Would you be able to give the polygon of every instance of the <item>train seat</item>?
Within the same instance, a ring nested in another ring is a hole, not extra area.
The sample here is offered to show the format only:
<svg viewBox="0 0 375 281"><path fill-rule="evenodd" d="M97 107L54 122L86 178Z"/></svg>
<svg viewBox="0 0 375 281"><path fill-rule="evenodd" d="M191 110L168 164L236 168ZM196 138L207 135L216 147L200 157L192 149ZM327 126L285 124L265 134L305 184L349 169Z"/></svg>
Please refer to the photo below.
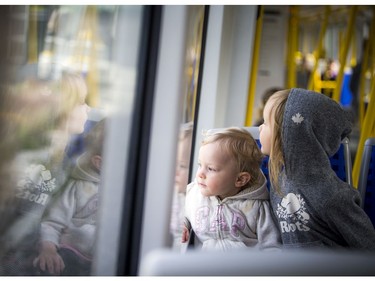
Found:
<svg viewBox="0 0 375 281"><path fill-rule="evenodd" d="M374 150L375 142L375 138L368 138L365 142L362 157L358 185L358 190L360 193L362 198L361 202L361 206L365 211L370 218L375 227L375 209L374 205L375 201L375 148Z"/></svg>
<svg viewBox="0 0 375 281"><path fill-rule="evenodd" d="M262 161L261 168L263 172L267 179L267 186L268 190L270 189L269 172L268 168L268 164L269 156L265 155ZM259 147L261 147L261 145L259 137L259 127L257 126L252 126L250 127L245 127L243 128L247 129L256 141Z"/></svg>
<svg viewBox="0 0 375 281"><path fill-rule="evenodd" d="M350 150L349 145L349 140L346 136L342 141L339 149L330 159L332 169L334 170L339 178L353 186L352 173L352 163Z"/></svg>

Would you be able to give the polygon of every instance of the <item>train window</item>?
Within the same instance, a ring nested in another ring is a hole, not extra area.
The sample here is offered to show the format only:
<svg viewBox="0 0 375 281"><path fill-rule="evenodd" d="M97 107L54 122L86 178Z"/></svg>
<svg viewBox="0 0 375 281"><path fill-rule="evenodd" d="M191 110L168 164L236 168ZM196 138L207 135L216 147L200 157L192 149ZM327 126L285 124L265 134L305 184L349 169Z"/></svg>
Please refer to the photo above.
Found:
<svg viewBox="0 0 375 281"><path fill-rule="evenodd" d="M33 6L2 6L0 10L2 17L1 33L6 35L6 44L1 49L1 108L1 182L0 209L1 213L0 232L0 275L92 275L95 253L103 251L97 242L107 235L104 247L115 248L111 243L118 243L119 225L122 209L124 173L130 143L138 69L139 47L144 8L140 6L100 6L90 5L54 6L37 5ZM112 255L105 255L106 261L98 259L96 270L102 266L113 275L118 253L114 251ZM111 218L100 224L102 216ZM112 163L108 162L107 157L111 158ZM108 174L112 177L108 182Z"/></svg>

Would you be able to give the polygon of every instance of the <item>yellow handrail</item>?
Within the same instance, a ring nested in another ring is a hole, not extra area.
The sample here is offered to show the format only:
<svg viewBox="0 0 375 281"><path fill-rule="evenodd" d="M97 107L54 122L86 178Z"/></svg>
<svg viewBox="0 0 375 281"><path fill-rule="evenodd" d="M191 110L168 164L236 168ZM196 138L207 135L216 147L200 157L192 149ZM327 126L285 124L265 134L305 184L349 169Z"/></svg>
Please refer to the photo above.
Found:
<svg viewBox="0 0 375 281"><path fill-rule="evenodd" d="M296 68L295 57L297 49L298 41L297 42L298 32L298 10L299 12L298 6L293 6L290 8L290 12L291 16L289 21L288 36L288 49L287 60L286 64L288 67L288 71L287 88L292 88L296 86Z"/></svg>
<svg viewBox="0 0 375 281"><path fill-rule="evenodd" d="M369 66L368 67L369 57L371 57L373 61L374 59L374 55L375 55L373 50L375 46L375 38L374 34L375 30L375 8L373 8L373 17L372 22L370 28L369 37L366 44L362 61L361 71L359 85L359 101L358 106L359 106L358 110L359 114L359 122L360 130L362 130L362 125L364 120L365 110L364 106L365 86L366 72ZM374 60L373 63L374 65Z"/></svg>
<svg viewBox="0 0 375 281"><path fill-rule="evenodd" d="M263 6L259 6L259 13L256 24L256 29L254 45L252 57L252 62L249 83L248 99L246 119L245 122L245 126L251 126L252 124L252 119L254 100L256 85L257 72L259 59L259 52L261 40L261 34L263 22L264 7Z"/></svg>
<svg viewBox="0 0 375 281"><path fill-rule="evenodd" d="M367 138L371 137L375 137L374 124L375 126L375 80L373 77L371 84L371 88L370 97L369 101L364 120L363 128L361 132L355 159L353 169L353 183L355 187L357 187L359 178L360 167L362 158L364 144Z"/></svg>
<svg viewBox="0 0 375 281"><path fill-rule="evenodd" d="M374 34L375 28L375 8L373 8L373 19L370 28L369 36L365 50L362 62L363 63L361 71L360 88L359 93L360 97L359 104L359 113L360 133L360 137L358 145L355 159L353 167L353 182L356 187L358 184L360 171L364 144L367 139L371 137L375 137L375 79L374 72L375 60L374 62L375 53L374 49L375 43L375 38ZM368 68L368 62L370 57L371 59L370 71L371 73L371 85L370 89L368 103L366 111L364 105L364 92L365 74Z"/></svg>

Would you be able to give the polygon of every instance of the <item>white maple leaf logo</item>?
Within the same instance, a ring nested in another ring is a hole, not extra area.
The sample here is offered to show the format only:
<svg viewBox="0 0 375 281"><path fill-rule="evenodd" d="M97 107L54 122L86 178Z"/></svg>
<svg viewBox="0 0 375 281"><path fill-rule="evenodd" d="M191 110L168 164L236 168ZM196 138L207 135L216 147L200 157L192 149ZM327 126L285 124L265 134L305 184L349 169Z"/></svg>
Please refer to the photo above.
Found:
<svg viewBox="0 0 375 281"><path fill-rule="evenodd" d="M298 113L293 116L292 117L293 122L295 122L297 124L303 123L301 122L305 119L304 118L300 113Z"/></svg>

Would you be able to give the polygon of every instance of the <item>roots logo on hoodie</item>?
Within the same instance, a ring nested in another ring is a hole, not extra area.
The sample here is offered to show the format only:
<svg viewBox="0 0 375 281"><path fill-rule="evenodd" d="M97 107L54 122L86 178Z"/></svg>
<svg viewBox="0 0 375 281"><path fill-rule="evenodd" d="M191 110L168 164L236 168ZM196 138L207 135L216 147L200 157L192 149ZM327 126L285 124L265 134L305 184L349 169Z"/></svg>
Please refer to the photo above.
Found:
<svg viewBox="0 0 375 281"><path fill-rule="evenodd" d="M300 194L288 193L277 206L276 213L278 217L282 233L286 233L298 231L308 231L311 229L307 226L310 216L306 211L305 202L303 198L302 198Z"/></svg>
<svg viewBox="0 0 375 281"><path fill-rule="evenodd" d="M45 206L48 200L50 193L56 189L56 179L52 177L51 172L46 169L44 165L38 165L32 164L26 169L24 177L18 182L17 187L17 197L25 200L39 204Z"/></svg>

